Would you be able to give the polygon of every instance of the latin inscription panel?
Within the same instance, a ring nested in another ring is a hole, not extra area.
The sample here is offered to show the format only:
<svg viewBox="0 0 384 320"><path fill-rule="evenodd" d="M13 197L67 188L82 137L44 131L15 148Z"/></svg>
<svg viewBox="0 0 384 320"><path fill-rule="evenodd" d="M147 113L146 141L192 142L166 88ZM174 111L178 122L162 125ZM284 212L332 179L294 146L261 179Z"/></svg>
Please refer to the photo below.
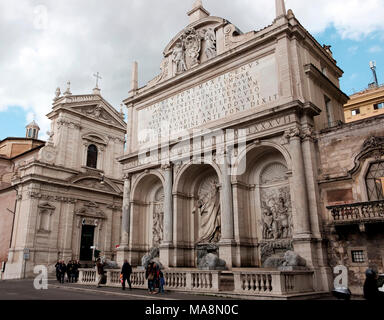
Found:
<svg viewBox="0 0 384 320"><path fill-rule="evenodd" d="M248 110L276 101L278 97L278 87L276 61L274 56L268 56L242 66L232 71L219 76L201 84L179 93L169 98L138 111L138 142L140 146L149 145L161 138L181 136L191 129L206 125L212 122L230 117L233 119L236 115Z"/></svg>

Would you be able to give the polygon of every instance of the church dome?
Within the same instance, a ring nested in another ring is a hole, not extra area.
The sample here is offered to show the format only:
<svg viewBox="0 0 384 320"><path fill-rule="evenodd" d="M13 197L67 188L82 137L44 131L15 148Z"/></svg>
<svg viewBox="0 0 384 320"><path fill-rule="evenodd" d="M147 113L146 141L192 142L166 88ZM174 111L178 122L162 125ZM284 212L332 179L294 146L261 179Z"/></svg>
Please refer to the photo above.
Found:
<svg viewBox="0 0 384 320"><path fill-rule="evenodd" d="M40 130L39 126L38 125L35 121L34 119L33 121L26 126L26 128L34 128Z"/></svg>
<svg viewBox="0 0 384 320"><path fill-rule="evenodd" d="M34 119L33 121L26 126L26 138L33 139L38 139L38 136L40 128L39 127L37 123L36 123Z"/></svg>

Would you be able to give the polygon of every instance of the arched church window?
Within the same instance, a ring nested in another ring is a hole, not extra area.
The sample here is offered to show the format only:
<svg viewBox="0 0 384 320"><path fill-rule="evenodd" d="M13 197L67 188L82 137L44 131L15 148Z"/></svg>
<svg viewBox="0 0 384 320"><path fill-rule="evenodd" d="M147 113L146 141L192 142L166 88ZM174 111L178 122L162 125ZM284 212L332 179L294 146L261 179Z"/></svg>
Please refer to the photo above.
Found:
<svg viewBox="0 0 384 320"><path fill-rule="evenodd" d="M97 168L97 164L98 150L96 146L94 145L90 145L89 147L88 145L87 158L87 167L94 168L96 169Z"/></svg>
<svg viewBox="0 0 384 320"><path fill-rule="evenodd" d="M373 201L384 200L384 161L379 161L381 162L376 162L371 164L366 177L366 182L368 194L368 197L369 201Z"/></svg>
<svg viewBox="0 0 384 320"><path fill-rule="evenodd" d="M32 130L30 127L28 130L28 138L32 138Z"/></svg>

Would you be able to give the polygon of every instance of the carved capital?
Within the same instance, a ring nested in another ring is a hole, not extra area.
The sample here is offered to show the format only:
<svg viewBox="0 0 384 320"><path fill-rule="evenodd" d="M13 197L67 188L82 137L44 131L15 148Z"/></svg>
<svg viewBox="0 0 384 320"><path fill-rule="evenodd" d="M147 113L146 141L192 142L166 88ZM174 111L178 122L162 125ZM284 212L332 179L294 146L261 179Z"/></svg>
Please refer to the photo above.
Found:
<svg viewBox="0 0 384 320"><path fill-rule="evenodd" d="M309 140L312 141L316 141L316 133L313 127L308 127L304 129L302 133L302 139L305 141Z"/></svg>
<svg viewBox="0 0 384 320"><path fill-rule="evenodd" d="M298 139L302 140L304 137L304 135L301 129L297 127L296 128L292 128L286 131L284 135L288 142L293 139Z"/></svg>
<svg viewBox="0 0 384 320"><path fill-rule="evenodd" d="M127 173L123 175L123 180L131 180L132 178L132 174L131 173Z"/></svg>
<svg viewBox="0 0 384 320"><path fill-rule="evenodd" d="M161 168L163 171L172 170L173 166L173 165L169 163L170 164L163 164L161 167Z"/></svg>

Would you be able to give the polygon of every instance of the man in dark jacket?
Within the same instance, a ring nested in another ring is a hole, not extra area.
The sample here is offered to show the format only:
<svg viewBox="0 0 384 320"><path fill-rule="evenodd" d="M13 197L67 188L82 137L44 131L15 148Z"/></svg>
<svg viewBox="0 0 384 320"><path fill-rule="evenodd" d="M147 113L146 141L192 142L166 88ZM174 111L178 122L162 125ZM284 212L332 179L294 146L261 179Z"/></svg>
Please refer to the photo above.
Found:
<svg viewBox="0 0 384 320"><path fill-rule="evenodd" d="M57 281L61 282L60 270L61 266L61 261L59 261L55 264L56 272L56 277Z"/></svg>
<svg viewBox="0 0 384 320"><path fill-rule="evenodd" d="M73 265L72 261L69 261L67 265L67 272L68 282L73 282L71 281L72 279Z"/></svg>
<svg viewBox="0 0 384 320"><path fill-rule="evenodd" d="M130 290L132 290L131 281L130 282L130 277L132 273L132 268L130 264L129 264L127 260L124 260L124 264L123 264L121 272L122 276L122 289L125 290L125 283L127 280Z"/></svg>
<svg viewBox="0 0 384 320"><path fill-rule="evenodd" d="M64 283L65 277L65 275L67 271L67 267L64 261L62 261L60 267L60 282L63 283Z"/></svg>
<svg viewBox="0 0 384 320"><path fill-rule="evenodd" d="M97 287L99 288L104 281L104 268L105 264L101 262L101 261L100 257L97 261L96 266L97 271L98 279Z"/></svg>
<svg viewBox="0 0 384 320"><path fill-rule="evenodd" d="M383 299L383 295L381 293L378 289L377 275L375 271L370 268L366 270L366 279L364 285L364 298L367 300L379 300Z"/></svg>

